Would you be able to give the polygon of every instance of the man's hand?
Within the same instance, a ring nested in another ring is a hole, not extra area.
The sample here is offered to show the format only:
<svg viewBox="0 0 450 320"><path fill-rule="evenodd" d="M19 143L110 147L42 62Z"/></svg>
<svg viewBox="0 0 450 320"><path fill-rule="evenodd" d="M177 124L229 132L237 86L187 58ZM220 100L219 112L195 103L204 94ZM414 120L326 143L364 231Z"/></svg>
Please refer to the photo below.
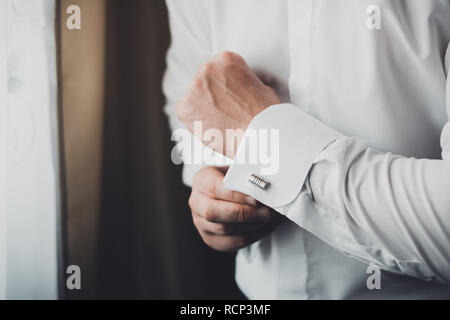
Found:
<svg viewBox="0 0 450 320"><path fill-rule="evenodd" d="M280 103L280 99L276 92L270 87L265 85L250 69L242 57L232 52L222 52L214 57L200 69L185 95L176 105L176 115L186 126L188 130L194 133L194 121L201 121L204 131L211 129L219 130L223 137L223 141L206 141L204 136L198 136L206 145L230 158L233 158L243 134L254 117L269 106ZM234 137L227 142L226 129L236 130L241 132L236 145Z"/></svg>
<svg viewBox="0 0 450 320"><path fill-rule="evenodd" d="M192 193L189 200L189 205L191 209L194 223L200 234L204 242L213 249L226 252L235 251L248 245L262 238L273 231L277 227L281 220L281 216L268 208L257 204L256 200L244 194L226 189L222 182L226 169L213 167L208 167L197 172L193 179Z"/></svg>

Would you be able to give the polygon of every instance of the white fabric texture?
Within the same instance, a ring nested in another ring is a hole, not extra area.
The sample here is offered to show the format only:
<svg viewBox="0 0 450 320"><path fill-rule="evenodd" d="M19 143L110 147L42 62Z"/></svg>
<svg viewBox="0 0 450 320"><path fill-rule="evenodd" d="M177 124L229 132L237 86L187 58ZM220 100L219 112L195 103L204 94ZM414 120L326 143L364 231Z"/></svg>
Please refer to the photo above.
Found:
<svg viewBox="0 0 450 320"><path fill-rule="evenodd" d="M56 147L54 143L57 139L53 132L56 107L56 74L54 24L54 0L6 0L0 2L0 175L0 299L57 299L57 214L58 210L57 171L55 164Z"/></svg>
<svg viewBox="0 0 450 320"><path fill-rule="evenodd" d="M7 252L6 245L6 197L7 151L6 146L7 124L7 111L6 107L7 95L7 49L6 45L7 37L7 30L6 26L8 9L8 3L5 1L0 1L0 83L0 299L6 299L6 256Z"/></svg>
<svg viewBox="0 0 450 320"><path fill-rule="evenodd" d="M450 0L397 1L303 0L195 1L196 7L179 0L169 0L173 44L169 53L165 90L168 100L167 110L173 119L173 102L181 97L195 71L212 55L225 49L241 54L249 65L262 79L275 87L285 104L271 107L255 118L249 128L270 128L280 123L280 173L265 178L273 184L264 192L248 182L250 174L258 174L259 168L245 164L232 164L225 180L227 187L247 193L285 215L289 220L269 236L240 251L237 257L236 280L245 294L252 299L303 299L450 298L450 229L449 200L450 182L448 129L443 129L448 119L448 84L450 29ZM374 265L382 269L381 290L370 290L366 284L368 265ZM370 16L374 4L380 9L380 29L368 28L374 18ZM196 168L185 166L185 178L190 177Z"/></svg>

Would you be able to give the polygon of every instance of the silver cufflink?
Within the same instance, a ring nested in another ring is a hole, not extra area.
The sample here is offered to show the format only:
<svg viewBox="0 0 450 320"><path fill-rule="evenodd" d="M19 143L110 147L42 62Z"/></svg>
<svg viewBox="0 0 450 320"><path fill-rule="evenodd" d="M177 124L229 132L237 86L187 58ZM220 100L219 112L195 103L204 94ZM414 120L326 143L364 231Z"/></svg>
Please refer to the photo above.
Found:
<svg viewBox="0 0 450 320"><path fill-rule="evenodd" d="M268 187L269 183L269 182L261 178L254 174L253 173L250 177L249 182L250 182L255 185L264 190L265 189Z"/></svg>

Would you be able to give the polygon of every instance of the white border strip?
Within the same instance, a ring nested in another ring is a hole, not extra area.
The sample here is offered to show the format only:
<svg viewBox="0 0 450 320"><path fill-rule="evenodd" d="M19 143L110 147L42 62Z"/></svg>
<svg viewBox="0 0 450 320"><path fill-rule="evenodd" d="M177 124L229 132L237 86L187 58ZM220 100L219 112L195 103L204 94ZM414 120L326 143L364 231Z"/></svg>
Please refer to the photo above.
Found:
<svg viewBox="0 0 450 320"><path fill-rule="evenodd" d="M7 253L6 216L6 180L7 176L6 172L7 160L7 105L8 101L7 88L7 41L8 19L8 1L1 0L0 3L0 299L2 300L6 299L6 295L7 279L6 275L7 271L7 264L6 259Z"/></svg>

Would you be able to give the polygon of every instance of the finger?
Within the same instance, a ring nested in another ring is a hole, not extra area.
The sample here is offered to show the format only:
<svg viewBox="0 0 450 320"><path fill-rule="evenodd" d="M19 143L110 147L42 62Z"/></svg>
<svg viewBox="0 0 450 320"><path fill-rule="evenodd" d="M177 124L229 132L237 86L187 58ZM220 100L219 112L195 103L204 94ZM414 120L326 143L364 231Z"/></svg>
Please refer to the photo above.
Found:
<svg viewBox="0 0 450 320"><path fill-rule="evenodd" d="M205 168L203 174L196 177L194 182L199 191L204 194L211 198L220 200L224 200L242 204L247 204L253 206L258 205L255 199L245 194L235 191L229 189L224 186L223 181L224 176L223 169L215 168L216 167Z"/></svg>
<svg viewBox="0 0 450 320"><path fill-rule="evenodd" d="M262 239L273 232L279 225L279 221L271 221L262 227L251 232L237 235L225 236L215 236L223 239L216 239L217 242L221 243L222 246L228 249L227 251L235 251L241 249L254 243Z"/></svg>
<svg viewBox="0 0 450 320"><path fill-rule="evenodd" d="M210 247L215 250L222 252L233 252L246 246L246 240L243 236L239 235L233 235L227 236L215 235L204 232L201 232L200 234L204 242Z"/></svg>
<svg viewBox="0 0 450 320"><path fill-rule="evenodd" d="M240 64L245 66L249 66L248 65L244 58L240 55L234 52L228 51L223 51L218 53L209 60L212 62L217 62L221 64L225 63L229 64L230 63L235 63Z"/></svg>
<svg viewBox="0 0 450 320"><path fill-rule="evenodd" d="M258 208L254 206L246 205L227 201L212 199L201 193L192 193L190 201L191 208L201 216L208 221L218 223L236 223L266 221L270 220L271 216L270 210L266 207Z"/></svg>
<svg viewBox="0 0 450 320"><path fill-rule="evenodd" d="M254 243L260 240L275 230L278 225L270 223L263 227L257 230L246 234L228 235L220 235L212 234L205 232L201 232L202 239L212 248L218 251L227 252L233 252L237 250L241 249Z"/></svg>
<svg viewBox="0 0 450 320"><path fill-rule="evenodd" d="M199 215L194 213L194 222L197 228L207 233L214 235L232 235L243 234L251 232L260 229L268 223L266 222L259 222L237 223L229 224L215 223L208 221Z"/></svg>
<svg viewBox="0 0 450 320"><path fill-rule="evenodd" d="M219 235L210 233L199 229L199 232L204 242L209 246L214 249L218 251L227 252L233 252L237 250L247 246L263 238L267 235L274 231L283 220L284 218L283 216L276 213L273 214L273 219L268 223L261 228L254 231L245 234L227 235ZM197 219L201 219L198 216Z"/></svg>

